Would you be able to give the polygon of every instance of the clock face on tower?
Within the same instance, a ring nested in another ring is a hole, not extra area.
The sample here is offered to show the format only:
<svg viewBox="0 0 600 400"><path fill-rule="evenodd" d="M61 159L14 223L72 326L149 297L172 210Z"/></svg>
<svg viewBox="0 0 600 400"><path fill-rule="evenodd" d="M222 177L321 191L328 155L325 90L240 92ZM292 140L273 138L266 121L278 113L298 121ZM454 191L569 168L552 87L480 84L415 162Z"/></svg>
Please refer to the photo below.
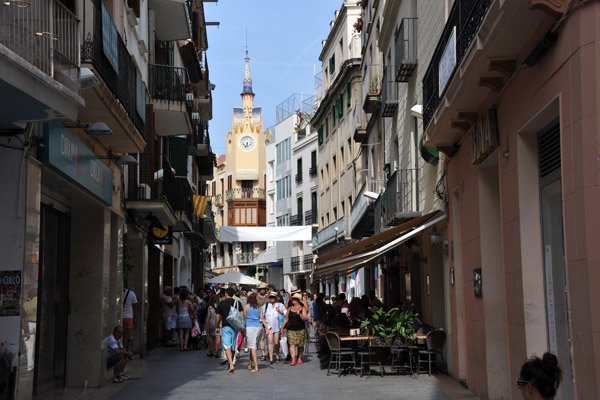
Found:
<svg viewBox="0 0 600 400"><path fill-rule="evenodd" d="M252 149L254 146L254 139L250 136L243 136L240 140L240 145L242 149L247 151Z"/></svg>

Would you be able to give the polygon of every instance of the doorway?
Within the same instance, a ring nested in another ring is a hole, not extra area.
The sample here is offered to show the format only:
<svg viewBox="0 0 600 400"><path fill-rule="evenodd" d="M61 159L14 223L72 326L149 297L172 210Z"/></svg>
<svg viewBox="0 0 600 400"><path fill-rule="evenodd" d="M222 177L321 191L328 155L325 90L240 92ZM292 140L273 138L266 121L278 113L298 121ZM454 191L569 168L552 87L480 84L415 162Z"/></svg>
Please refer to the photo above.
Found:
<svg viewBox="0 0 600 400"><path fill-rule="evenodd" d="M558 390L557 399L570 399L574 397L570 339L566 272L564 256L564 243L562 197L562 184L560 170L561 163L560 138L560 130L558 121L549 128L541 132L538 136L538 154L540 189L540 200L544 272L546 303L546 311L549 351L557 356L559 364L563 370L563 380Z"/></svg>
<svg viewBox="0 0 600 400"><path fill-rule="evenodd" d="M63 387L65 382L69 301L70 247L70 217L50 206L42 205L41 222L40 256L40 283L38 291L38 321L36 345L36 355L34 379L34 396L57 387Z"/></svg>

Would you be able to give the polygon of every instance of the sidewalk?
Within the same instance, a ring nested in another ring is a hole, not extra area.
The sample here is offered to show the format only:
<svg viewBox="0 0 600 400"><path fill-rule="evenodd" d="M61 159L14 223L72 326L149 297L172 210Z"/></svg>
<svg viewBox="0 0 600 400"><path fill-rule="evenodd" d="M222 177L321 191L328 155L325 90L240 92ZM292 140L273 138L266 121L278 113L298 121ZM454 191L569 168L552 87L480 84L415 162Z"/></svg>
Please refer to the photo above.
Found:
<svg viewBox="0 0 600 400"><path fill-rule="evenodd" d="M415 377L391 375L370 377L326 375L326 371L319 369L316 354L307 356L304 364L292 367L287 363L283 363L270 365L266 362L259 362L260 371L256 375L247 370L248 355L243 352L233 375L226 374L226 367L220 364L218 359L206 357L206 351L181 352L174 348L160 348L134 363L126 372L132 379L121 384L108 383L100 389L88 389L86 396L81 389L68 389L65 393L70 392L69 400L83 399L88 400L123 399L158 399L237 398L253 397L291 400L311 398L325 398L329 400L376 399L390 398L399 399L453 400L458 399L478 400L478 398L463 388L451 378L444 375L429 378L426 374Z"/></svg>

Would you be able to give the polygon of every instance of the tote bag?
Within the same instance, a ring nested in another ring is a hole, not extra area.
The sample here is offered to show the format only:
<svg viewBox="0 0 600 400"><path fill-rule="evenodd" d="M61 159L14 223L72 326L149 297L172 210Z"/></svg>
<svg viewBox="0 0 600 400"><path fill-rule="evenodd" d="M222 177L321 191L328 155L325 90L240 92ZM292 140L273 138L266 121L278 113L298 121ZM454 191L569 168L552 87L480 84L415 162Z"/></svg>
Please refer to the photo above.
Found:
<svg viewBox="0 0 600 400"><path fill-rule="evenodd" d="M238 301L236 300L233 306L231 306L229 313L226 319L229 324L237 330L241 331L245 329L245 322L243 317L238 309Z"/></svg>

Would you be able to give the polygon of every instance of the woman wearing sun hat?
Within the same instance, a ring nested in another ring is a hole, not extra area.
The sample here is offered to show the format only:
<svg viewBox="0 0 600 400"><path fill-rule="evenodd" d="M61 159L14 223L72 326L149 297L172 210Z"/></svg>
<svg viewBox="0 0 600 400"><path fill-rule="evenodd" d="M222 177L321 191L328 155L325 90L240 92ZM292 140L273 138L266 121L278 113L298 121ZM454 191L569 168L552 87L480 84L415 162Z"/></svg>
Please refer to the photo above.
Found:
<svg viewBox="0 0 600 400"><path fill-rule="evenodd" d="M291 357L291 366L303 363L302 359L303 351L308 339L305 322L309 316L302 300L302 296L299 292L291 296L292 305L288 309L286 316L282 325L282 333L287 335L287 340L289 345L289 349ZM296 352L298 357L296 358Z"/></svg>
<svg viewBox="0 0 600 400"><path fill-rule="evenodd" d="M269 363L272 365L274 353L278 362L280 359L279 352L280 329L279 320L279 316L287 313L284 305L278 301L278 294L272 290L268 295L270 301L263 306L263 312L266 322L266 334L268 338Z"/></svg>

